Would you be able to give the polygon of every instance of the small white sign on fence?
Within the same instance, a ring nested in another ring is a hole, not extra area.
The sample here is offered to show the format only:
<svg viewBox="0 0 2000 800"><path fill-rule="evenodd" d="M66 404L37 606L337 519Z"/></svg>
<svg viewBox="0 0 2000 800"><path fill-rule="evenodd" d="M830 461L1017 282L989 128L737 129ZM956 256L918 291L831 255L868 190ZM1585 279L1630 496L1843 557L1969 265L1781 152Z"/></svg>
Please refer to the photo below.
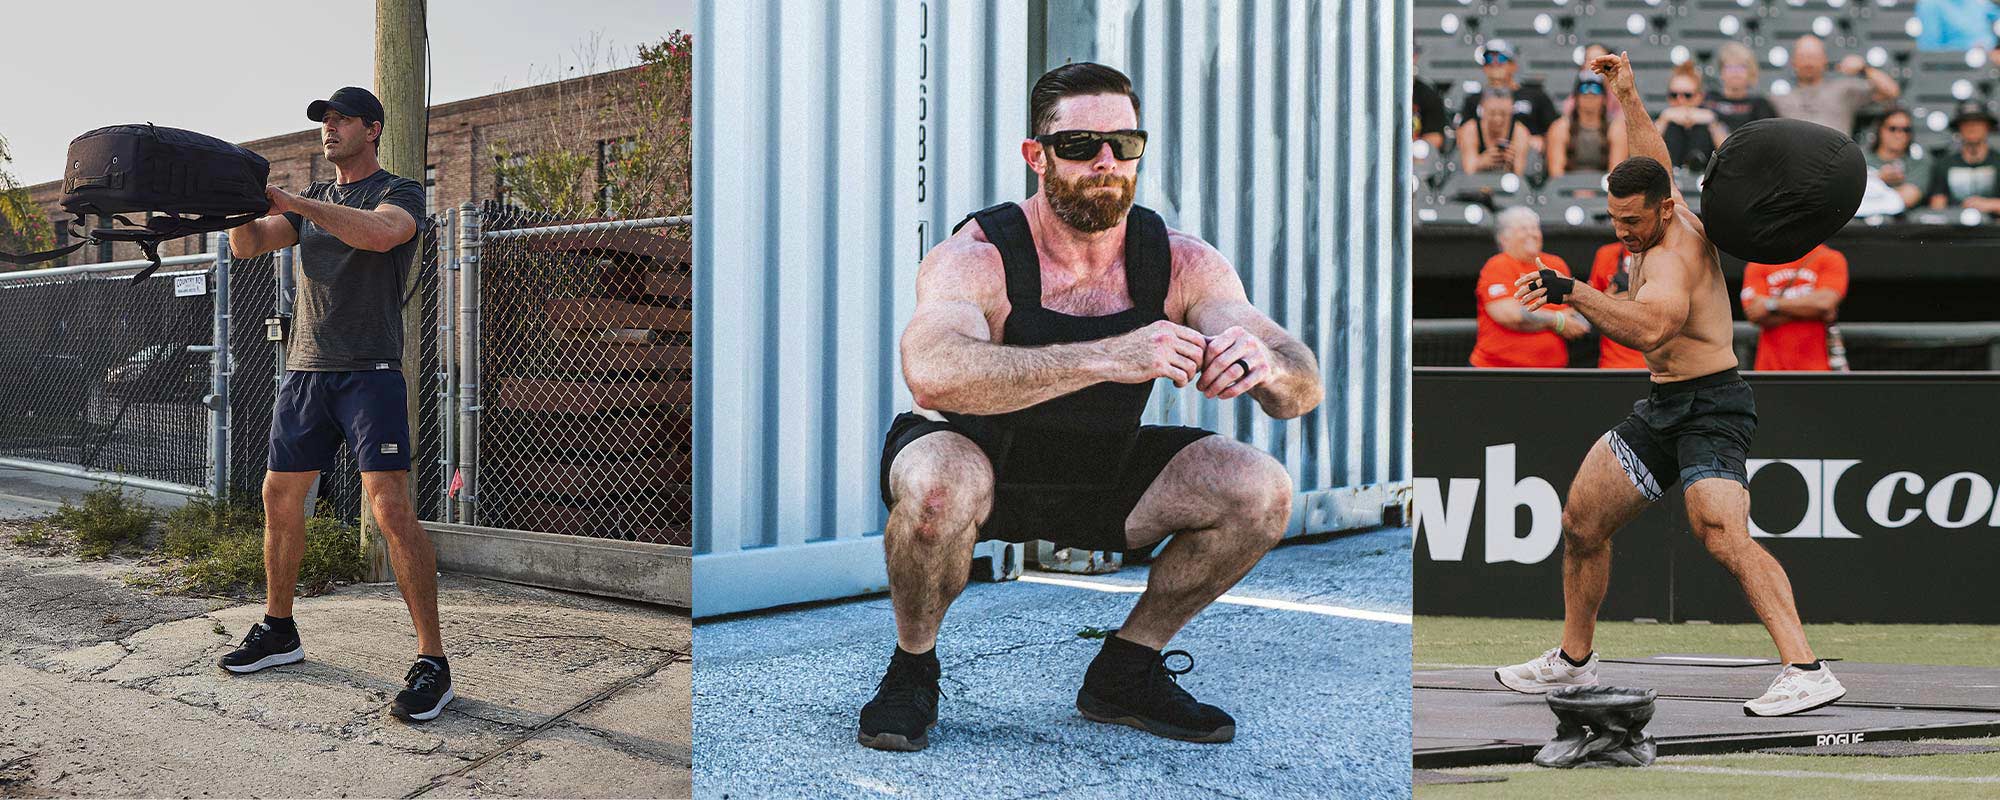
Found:
<svg viewBox="0 0 2000 800"><path fill-rule="evenodd" d="M176 276L174 280L174 293L176 297L201 296L208 294L206 273L199 273L190 275Z"/></svg>

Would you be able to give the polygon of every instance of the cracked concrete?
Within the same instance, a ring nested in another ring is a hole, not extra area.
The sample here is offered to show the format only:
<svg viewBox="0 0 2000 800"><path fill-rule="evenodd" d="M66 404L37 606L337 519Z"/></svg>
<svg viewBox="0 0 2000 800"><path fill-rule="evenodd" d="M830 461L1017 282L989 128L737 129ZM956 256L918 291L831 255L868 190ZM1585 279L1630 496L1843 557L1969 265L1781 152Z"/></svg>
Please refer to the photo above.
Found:
<svg viewBox="0 0 2000 800"><path fill-rule="evenodd" d="M0 795L0 797L82 796L681 797L690 796L689 623L684 615L664 609L450 575L441 578L440 615L458 697L440 718L417 726L395 719L386 711L416 651L406 609L392 585L354 586L295 604L307 661L250 675L229 675L213 665L262 614L261 604L153 595L126 585L123 576L143 568L129 558L86 563L13 547L0 523Z"/></svg>
<svg viewBox="0 0 2000 800"><path fill-rule="evenodd" d="M700 798L1023 798L1406 797L1409 790L1409 625L1221 604L1206 610L1168 646L1193 652L1198 664L1180 682L1198 697L1230 711L1240 722L1236 742L1219 745L1181 743L1081 719L1074 707L1075 690L1101 642L1078 634L1118 627L1136 596L1033 583L971 584L945 620L938 651L944 668L939 725L922 753L887 753L859 747L854 740L858 711L871 695L895 644L889 600L883 596L703 623L694 631L701 660L695 679L696 782ZM1408 614L1410 531L1399 529L1286 545L1273 552L1233 591L1242 595ZM1143 567L1091 580L1143 583Z"/></svg>

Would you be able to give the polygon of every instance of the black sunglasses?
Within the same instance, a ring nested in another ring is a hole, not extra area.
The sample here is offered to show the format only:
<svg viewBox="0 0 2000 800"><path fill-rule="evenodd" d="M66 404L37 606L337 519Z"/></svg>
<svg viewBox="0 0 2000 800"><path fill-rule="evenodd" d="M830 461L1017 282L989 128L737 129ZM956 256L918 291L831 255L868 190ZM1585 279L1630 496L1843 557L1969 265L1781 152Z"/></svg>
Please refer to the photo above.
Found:
<svg viewBox="0 0 2000 800"><path fill-rule="evenodd" d="M1892 133L1909 133L1913 130L1911 126L1884 126L1882 131Z"/></svg>
<svg viewBox="0 0 2000 800"><path fill-rule="evenodd" d="M1694 92L1679 92L1669 91L1669 97L1675 99L1692 99L1698 96L1698 93Z"/></svg>
<svg viewBox="0 0 2000 800"><path fill-rule="evenodd" d="M1111 146L1113 156L1119 160L1133 160L1141 157L1145 149L1148 134L1143 130L1128 129L1112 131L1066 130L1034 136L1034 140L1049 148L1057 158L1072 161L1086 161L1094 159L1107 143Z"/></svg>

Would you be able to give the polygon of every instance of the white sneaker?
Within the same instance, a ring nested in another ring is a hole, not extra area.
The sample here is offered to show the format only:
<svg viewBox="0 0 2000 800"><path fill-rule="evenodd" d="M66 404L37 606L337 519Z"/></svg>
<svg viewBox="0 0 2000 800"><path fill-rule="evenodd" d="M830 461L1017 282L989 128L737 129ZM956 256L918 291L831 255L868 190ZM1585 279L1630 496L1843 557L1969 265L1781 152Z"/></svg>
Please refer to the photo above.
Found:
<svg viewBox="0 0 2000 800"><path fill-rule="evenodd" d="M1767 717L1794 714L1821 708L1839 700L1847 693L1844 687L1833 675L1829 666L1822 662L1819 669L1810 671L1787 665L1780 675L1763 695L1745 703L1743 708L1746 715Z"/></svg>
<svg viewBox="0 0 2000 800"><path fill-rule="evenodd" d="M1550 649L1539 657L1526 663L1496 669L1494 675L1502 685L1514 691L1529 694L1543 694L1555 689L1567 686L1594 686L1598 684L1597 672L1598 656L1593 652L1582 666L1572 666L1562 655L1559 647Z"/></svg>

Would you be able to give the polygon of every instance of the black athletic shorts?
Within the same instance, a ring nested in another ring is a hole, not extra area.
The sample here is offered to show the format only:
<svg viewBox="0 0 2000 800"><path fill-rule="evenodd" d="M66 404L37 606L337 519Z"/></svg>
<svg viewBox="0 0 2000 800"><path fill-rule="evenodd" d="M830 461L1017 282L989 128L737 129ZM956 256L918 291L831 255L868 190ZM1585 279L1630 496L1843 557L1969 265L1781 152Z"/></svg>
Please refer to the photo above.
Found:
<svg viewBox="0 0 2000 800"><path fill-rule="evenodd" d="M1649 397L1636 403L1632 414L1606 434L1606 440L1631 482L1648 500L1657 500L1678 482L1688 484L1709 477L1728 478L1748 487L1745 460L1757 423L1753 391L1734 368L1730 370L1684 381L1653 385Z"/></svg>
<svg viewBox="0 0 2000 800"><path fill-rule="evenodd" d="M905 411L894 419L886 437L880 468L880 492L884 504L893 507L889 474L896 455L910 443L933 432L950 431L966 435L980 446L994 466L996 483L993 510L980 530L979 540L1027 541L1046 540L1063 546L1115 552L1125 550L1125 521L1146 491L1180 450L1214 432L1179 426L1142 426L1133 437L1107 437L1107 442L1078 442L1075 437L1055 435L1031 441L1020 438L1005 442L983 442L952 424Z"/></svg>
<svg viewBox="0 0 2000 800"><path fill-rule="evenodd" d="M406 385L400 370L384 368L378 370L327 372L287 370L278 388L271 416L267 468L283 472L323 471L331 469L343 441L352 449L361 471L402 471L411 469L409 428L406 413Z"/></svg>

